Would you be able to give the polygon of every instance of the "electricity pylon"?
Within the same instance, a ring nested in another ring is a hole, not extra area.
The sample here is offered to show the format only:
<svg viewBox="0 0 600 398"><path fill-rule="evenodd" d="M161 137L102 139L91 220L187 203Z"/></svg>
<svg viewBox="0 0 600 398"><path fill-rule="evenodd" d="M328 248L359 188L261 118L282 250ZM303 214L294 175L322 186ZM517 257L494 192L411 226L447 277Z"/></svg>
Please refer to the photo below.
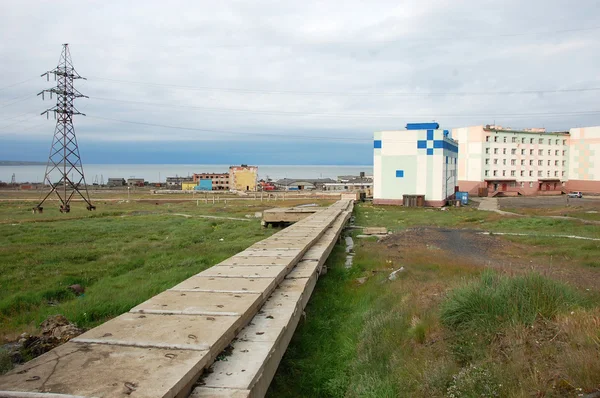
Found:
<svg viewBox="0 0 600 398"><path fill-rule="evenodd" d="M77 110L74 105L74 99L79 98L89 98L75 89L73 82L77 79L85 79L76 72L72 63L68 43L63 45L58 67L41 75L46 76L48 81L51 73L57 83L56 87L44 90L39 93L44 100L44 93L49 93L51 100L54 93L56 97L56 105L41 113L48 116L52 111L56 120L57 120L43 183L51 186L51 190L32 211L41 213L43 210L42 203L55 192L60 202L60 211L66 213L70 212L70 203L74 196L78 195L86 202L88 210L96 210L90 200L72 119L74 115L85 115Z"/></svg>

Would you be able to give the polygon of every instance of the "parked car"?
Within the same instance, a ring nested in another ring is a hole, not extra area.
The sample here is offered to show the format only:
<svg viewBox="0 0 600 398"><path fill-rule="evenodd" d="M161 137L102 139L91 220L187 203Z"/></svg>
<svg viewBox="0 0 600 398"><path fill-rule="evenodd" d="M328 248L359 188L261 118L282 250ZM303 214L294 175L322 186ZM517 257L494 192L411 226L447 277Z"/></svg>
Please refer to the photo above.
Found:
<svg viewBox="0 0 600 398"><path fill-rule="evenodd" d="M569 194L568 192L568 197L573 198L581 198L583 197L581 192L570 192Z"/></svg>

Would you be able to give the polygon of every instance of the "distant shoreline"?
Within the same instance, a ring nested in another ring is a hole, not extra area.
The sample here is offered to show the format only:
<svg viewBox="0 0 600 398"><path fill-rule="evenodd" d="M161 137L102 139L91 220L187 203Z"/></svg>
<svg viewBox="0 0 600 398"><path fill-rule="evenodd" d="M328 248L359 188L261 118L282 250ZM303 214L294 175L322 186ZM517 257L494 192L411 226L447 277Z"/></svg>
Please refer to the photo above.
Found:
<svg viewBox="0 0 600 398"><path fill-rule="evenodd" d="M10 161L0 160L0 166L33 166L46 165L46 162L30 161Z"/></svg>

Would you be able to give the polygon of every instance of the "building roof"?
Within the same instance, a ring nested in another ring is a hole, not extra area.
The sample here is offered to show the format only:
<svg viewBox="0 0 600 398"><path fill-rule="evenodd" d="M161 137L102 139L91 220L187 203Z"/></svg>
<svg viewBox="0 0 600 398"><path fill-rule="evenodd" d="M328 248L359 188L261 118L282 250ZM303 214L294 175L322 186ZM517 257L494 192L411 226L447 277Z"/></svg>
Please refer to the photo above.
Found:
<svg viewBox="0 0 600 398"><path fill-rule="evenodd" d="M538 128L522 129L522 130L507 128L500 126L491 125L487 125L483 127L483 131L488 131L504 133L524 133L538 135L552 134L569 135L569 131L546 131L545 128Z"/></svg>
<svg viewBox="0 0 600 398"><path fill-rule="evenodd" d="M321 179L291 179L285 178L279 180L275 182L275 184L285 186L295 185L298 182L307 182L313 184L317 184L332 183L336 182L336 181L329 178Z"/></svg>

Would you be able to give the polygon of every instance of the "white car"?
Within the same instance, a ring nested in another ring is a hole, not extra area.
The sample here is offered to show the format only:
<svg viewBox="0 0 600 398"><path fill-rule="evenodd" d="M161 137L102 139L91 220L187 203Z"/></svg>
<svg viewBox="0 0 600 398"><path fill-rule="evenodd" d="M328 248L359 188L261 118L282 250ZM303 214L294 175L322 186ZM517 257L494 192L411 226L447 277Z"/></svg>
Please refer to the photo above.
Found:
<svg viewBox="0 0 600 398"><path fill-rule="evenodd" d="M581 198L583 197L581 192L570 192L569 194L568 192L568 197L573 198Z"/></svg>

